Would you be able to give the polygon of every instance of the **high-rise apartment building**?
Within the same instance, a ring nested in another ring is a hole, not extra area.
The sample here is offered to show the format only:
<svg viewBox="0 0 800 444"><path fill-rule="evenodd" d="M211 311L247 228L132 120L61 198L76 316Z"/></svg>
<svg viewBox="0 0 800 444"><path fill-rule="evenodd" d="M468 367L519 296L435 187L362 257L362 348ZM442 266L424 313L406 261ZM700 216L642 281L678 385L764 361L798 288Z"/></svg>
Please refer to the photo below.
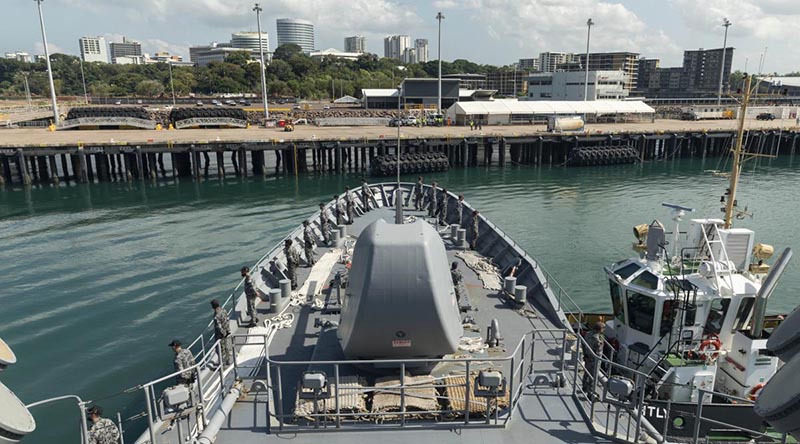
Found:
<svg viewBox="0 0 800 444"><path fill-rule="evenodd" d="M717 92L719 88L720 74L721 68L723 72L723 90L729 90L729 84L734 48L730 47L725 49L725 58L723 61L723 48L704 50L704 49L684 51L683 68L682 89L690 93L699 92Z"/></svg>
<svg viewBox="0 0 800 444"><path fill-rule="evenodd" d="M621 71L625 73L627 77L626 90L630 91L634 90L637 86L639 66L639 54L628 52L604 52L590 53L589 58L589 71ZM586 71L586 53L576 55L577 69L566 69Z"/></svg>
<svg viewBox="0 0 800 444"><path fill-rule="evenodd" d="M349 53L366 53L366 40L364 36L352 36L344 38L344 52Z"/></svg>
<svg viewBox="0 0 800 444"><path fill-rule="evenodd" d="M398 60L403 60L406 48L410 48L410 37L407 35L395 35L391 36L387 36L384 40L384 55L386 58L390 58Z"/></svg>
<svg viewBox="0 0 800 444"><path fill-rule="evenodd" d="M100 36L96 37L81 37L79 40L80 51L81 57L84 62L95 62L108 63L109 59L105 38Z"/></svg>
<svg viewBox="0 0 800 444"><path fill-rule="evenodd" d="M115 64L118 63L116 59L123 57L142 57L142 52L141 45L139 42L131 40L123 36L122 42L111 42L109 45L110 48L111 62Z"/></svg>
<svg viewBox="0 0 800 444"><path fill-rule="evenodd" d="M416 53L416 63L424 63L428 62L429 58L429 44L427 39L421 39L417 38L415 42L414 48Z"/></svg>
<svg viewBox="0 0 800 444"><path fill-rule="evenodd" d="M301 47L303 52L309 54L315 50L314 24L311 21L301 19L285 18L283 19L277 19L277 43L278 47L285 44L296 44Z"/></svg>
<svg viewBox="0 0 800 444"><path fill-rule="evenodd" d="M558 52L544 52L539 54L539 70L543 72L555 72L559 70L559 65L560 65L576 62L576 55L572 53Z"/></svg>
<svg viewBox="0 0 800 444"><path fill-rule="evenodd" d="M524 71L539 71L540 69L539 58L522 58L524 59L519 59L518 64L518 69Z"/></svg>

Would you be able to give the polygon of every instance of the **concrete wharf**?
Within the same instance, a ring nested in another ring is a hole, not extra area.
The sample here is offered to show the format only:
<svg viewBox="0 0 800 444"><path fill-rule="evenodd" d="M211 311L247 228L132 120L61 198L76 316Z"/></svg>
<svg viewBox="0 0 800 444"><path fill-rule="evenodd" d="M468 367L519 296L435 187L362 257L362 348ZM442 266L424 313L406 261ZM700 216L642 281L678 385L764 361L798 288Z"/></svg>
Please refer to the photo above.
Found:
<svg viewBox="0 0 800 444"><path fill-rule="evenodd" d="M331 127L297 126L295 132L284 132L277 128L223 129L197 129L166 131L134 130L48 131L44 128L0 130L0 183L17 184L44 184L71 181L82 183L97 181L177 179L182 177L195 179L222 178L228 175L245 176L290 175L321 172L365 172L376 155L396 153L397 147L397 129L388 127ZM589 124L584 133L549 133L543 125L485 126L480 130L471 130L467 127L401 127L400 152L405 153L442 152L447 154L451 166L524 165L563 165L571 149L582 146L631 146L637 149L642 161L690 157L720 156L727 153L734 138L737 121L702 121L657 120L653 122ZM794 154L800 133L795 120L753 121L746 122L748 151L773 155Z"/></svg>

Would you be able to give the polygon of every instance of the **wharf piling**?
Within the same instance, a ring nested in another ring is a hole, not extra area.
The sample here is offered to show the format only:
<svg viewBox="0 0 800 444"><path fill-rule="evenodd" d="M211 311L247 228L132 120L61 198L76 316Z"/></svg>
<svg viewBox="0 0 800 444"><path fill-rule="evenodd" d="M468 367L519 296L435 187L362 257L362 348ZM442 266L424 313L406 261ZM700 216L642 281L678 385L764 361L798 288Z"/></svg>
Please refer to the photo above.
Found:
<svg viewBox="0 0 800 444"><path fill-rule="evenodd" d="M511 136L484 135L463 138L406 138L399 141L393 139L270 141L205 141L201 143L181 143L177 142L130 144L115 143L67 146L29 146L0 148L0 185L38 185L76 182L80 183L190 178L199 181L214 177L220 181L232 175L236 177L312 174L321 173L367 172L374 158L379 155L402 153L444 153L453 167L515 166L520 165L545 166L564 166L572 149L582 147L632 147L637 151L640 162L664 161L673 159L719 157L728 154L735 136L734 131L703 131L696 132L601 134L551 134ZM744 145L748 152L769 155L795 155L800 133L793 131L759 130L749 132Z"/></svg>

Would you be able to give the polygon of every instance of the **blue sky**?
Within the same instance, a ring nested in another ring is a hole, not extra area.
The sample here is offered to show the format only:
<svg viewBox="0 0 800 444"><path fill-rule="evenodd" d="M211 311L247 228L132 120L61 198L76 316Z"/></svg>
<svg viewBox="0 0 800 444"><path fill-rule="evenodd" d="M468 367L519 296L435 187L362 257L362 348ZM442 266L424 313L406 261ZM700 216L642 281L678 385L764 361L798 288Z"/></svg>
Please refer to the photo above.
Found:
<svg viewBox="0 0 800 444"><path fill-rule="evenodd" d="M634 51L651 58L660 58L663 66L679 66L684 49L721 47L723 38L722 18L727 17L732 21L728 42L735 47L734 69L744 69L746 58L749 70L754 71L766 46L765 72L800 71L800 46L794 44L800 29L800 0L427 0L263 0L262 24L270 36L272 50L275 44L275 19L286 17L307 18L315 23L317 48L342 48L344 36L360 34L366 36L368 51L383 55L382 37L391 34L408 34L413 38L428 38L431 44L430 55L435 58L436 30L435 12L442 10L446 17L443 26L443 59L466 58L477 62L504 65L523 57L533 57L544 51L584 51L587 18L591 17L596 24L592 30L592 51ZM146 52L167 51L188 57L188 46L215 41L228 41L232 31L255 30L255 19L252 0L44 0L44 7L49 43L57 52L78 53L77 39L84 35L105 35L111 41L125 35L142 42ZM0 24L0 51L42 52L35 3L31 0L0 0L4 6Z"/></svg>

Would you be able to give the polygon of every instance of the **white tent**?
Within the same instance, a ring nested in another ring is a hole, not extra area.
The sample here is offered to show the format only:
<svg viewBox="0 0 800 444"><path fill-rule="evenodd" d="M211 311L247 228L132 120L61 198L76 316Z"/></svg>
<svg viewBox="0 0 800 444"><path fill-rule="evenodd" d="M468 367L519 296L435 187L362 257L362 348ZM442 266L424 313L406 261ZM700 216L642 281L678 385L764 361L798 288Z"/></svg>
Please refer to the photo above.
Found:
<svg viewBox="0 0 800 444"><path fill-rule="evenodd" d="M520 101L512 99L508 100L499 99L494 101L478 102L458 102L452 105L447 111L447 115L451 120L461 123L472 117L479 118L487 124L508 124L515 120L522 121L534 118L538 116L565 115L588 115L592 116L609 115L647 115L656 113L653 108L641 101Z"/></svg>

